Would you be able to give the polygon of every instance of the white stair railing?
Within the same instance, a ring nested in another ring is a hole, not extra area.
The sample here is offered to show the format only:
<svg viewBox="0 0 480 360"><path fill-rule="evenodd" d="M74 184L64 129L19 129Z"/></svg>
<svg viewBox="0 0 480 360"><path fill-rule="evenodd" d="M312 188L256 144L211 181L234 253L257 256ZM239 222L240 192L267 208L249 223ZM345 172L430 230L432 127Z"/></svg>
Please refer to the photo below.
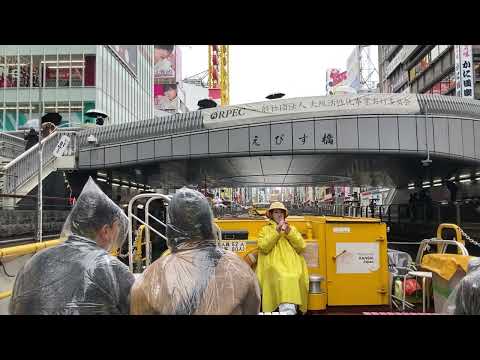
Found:
<svg viewBox="0 0 480 360"><path fill-rule="evenodd" d="M0 171L3 175L3 189L1 189L4 194L15 194L22 185L38 174L38 150L39 144L35 145L3 167ZM75 132L65 131L56 131L51 134L42 140L43 148L43 166L44 168L49 165L57 159L52 153L63 135L66 135L71 139L63 155L64 156L75 156L77 149L77 135ZM48 173L44 173L44 178L50 174Z"/></svg>
<svg viewBox="0 0 480 360"><path fill-rule="evenodd" d="M15 145L20 147L24 147L25 145L25 140L22 139L16 136L15 136L8 134L2 132L1 134L0 132L0 142L3 142Z"/></svg>
<svg viewBox="0 0 480 360"><path fill-rule="evenodd" d="M0 159L13 159L20 155L24 151L26 141L18 137L3 133L0 133Z"/></svg>

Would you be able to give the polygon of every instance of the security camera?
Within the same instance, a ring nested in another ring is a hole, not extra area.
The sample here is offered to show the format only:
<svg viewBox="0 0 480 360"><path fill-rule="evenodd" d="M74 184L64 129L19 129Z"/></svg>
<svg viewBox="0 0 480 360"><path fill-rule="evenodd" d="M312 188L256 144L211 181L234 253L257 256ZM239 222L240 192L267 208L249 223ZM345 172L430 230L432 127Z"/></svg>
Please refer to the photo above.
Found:
<svg viewBox="0 0 480 360"><path fill-rule="evenodd" d="M431 159L423 159L425 160L421 160L422 165L425 167L427 167L431 165L432 161Z"/></svg>
<svg viewBox="0 0 480 360"><path fill-rule="evenodd" d="M97 142L97 138L93 135L89 135L87 138L87 142L90 144L96 144Z"/></svg>

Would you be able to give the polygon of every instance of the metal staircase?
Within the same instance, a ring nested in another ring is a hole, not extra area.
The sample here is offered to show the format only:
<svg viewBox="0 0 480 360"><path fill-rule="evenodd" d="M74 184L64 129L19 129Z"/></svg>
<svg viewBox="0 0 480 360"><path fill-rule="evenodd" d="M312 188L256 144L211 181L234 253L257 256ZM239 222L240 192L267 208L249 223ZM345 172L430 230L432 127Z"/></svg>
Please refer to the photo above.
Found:
<svg viewBox="0 0 480 360"><path fill-rule="evenodd" d="M21 154L11 161L5 164L0 164L0 193L8 195L26 195L38 185L38 165L39 159L38 152L39 144L37 144ZM43 179L56 170L75 169L77 148L77 136L76 132L68 131L55 131L47 137L42 140L43 150ZM55 157L54 151L63 135L69 136L70 141L61 157ZM21 198L9 199L0 196L0 207L15 205Z"/></svg>
<svg viewBox="0 0 480 360"><path fill-rule="evenodd" d="M15 136L8 134L0 132L0 163L4 164L9 162L17 157L24 152L25 146L25 140Z"/></svg>

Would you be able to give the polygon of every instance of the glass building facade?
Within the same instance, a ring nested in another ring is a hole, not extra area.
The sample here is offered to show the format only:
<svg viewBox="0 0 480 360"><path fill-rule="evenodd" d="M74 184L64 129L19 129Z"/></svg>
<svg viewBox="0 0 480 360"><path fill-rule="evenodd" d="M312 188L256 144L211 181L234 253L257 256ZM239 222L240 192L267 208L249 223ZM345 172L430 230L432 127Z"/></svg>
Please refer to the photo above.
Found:
<svg viewBox="0 0 480 360"><path fill-rule="evenodd" d="M110 115L105 124L113 124L150 118L154 117L153 100L153 45L69 45L65 46L55 45L0 45L0 131L19 130L28 120L40 117L40 103L43 102L45 112L59 112L62 116L62 127L77 127L96 122L83 114L90 109L100 109Z"/></svg>

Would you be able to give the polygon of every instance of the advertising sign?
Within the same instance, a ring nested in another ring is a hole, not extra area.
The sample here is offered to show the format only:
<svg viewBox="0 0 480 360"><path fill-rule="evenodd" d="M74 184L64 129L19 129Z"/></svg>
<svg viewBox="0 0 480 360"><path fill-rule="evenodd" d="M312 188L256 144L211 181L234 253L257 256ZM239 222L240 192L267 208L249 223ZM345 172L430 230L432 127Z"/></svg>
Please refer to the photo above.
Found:
<svg viewBox="0 0 480 360"><path fill-rule="evenodd" d="M236 105L224 106L220 108L215 108L203 109L204 117L204 123L206 127L213 126L228 120L230 125L238 124L245 125L249 123L254 123L260 117L264 117L268 115L278 118L287 117L291 119L296 116L304 116L309 113L323 114L320 116L357 114L360 109L363 113L374 114L397 114L398 112L416 114L420 109L417 97L409 94L366 94L362 95L345 95L303 98L298 98L282 99L273 101ZM334 143L334 140L326 137L323 143L328 144Z"/></svg>
<svg viewBox="0 0 480 360"><path fill-rule="evenodd" d="M178 112L182 106L181 104L185 102L185 95L181 85L181 51L180 47L173 45L154 45L154 108L157 110L161 110L171 112Z"/></svg>
<svg viewBox="0 0 480 360"><path fill-rule="evenodd" d="M333 68L331 69L327 69L326 76L326 90L327 94L330 94L331 90L336 86L342 84L346 79L347 81L347 71L342 72L338 69Z"/></svg>
<svg viewBox="0 0 480 360"><path fill-rule="evenodd" d="M174 45L154 45L154 84L176 83L178 78L177 73L177 51L179 48Z"/></svg>
<svg viewBox="0 0 480 360"><path fill-rule="evenodd" d="M350 273L359 274L363 274L378 271L379 269L379 243L336 243L336 274L346 274Z"/></svg>
<svg viewBox="0 0 480 360"><path fill-rule="evenodd" d="M67 147L70 142L70 137L63 135L60 140L53 152L53 155L58 158L63 156Z"/></svg>
<svg viewBox="0 0 480 360"><path fill-rule="evenodd" d="M122 61L136 76L137 73L137 45L108 45Z"/></svg>
<svg viewBox="0 0 480 360"><path fill-rule="evenodd" d="M175 112L177 111L179 107L178 88L176 84L154 84L154 109Z"/></svg>
<svg viewBox="0 0 480 360"><path fill-rule="evenodd" d="M474 89L473 66L473 60L472 45L455 45L455 68L456 90L456 96L471 98L474 99Z"/></svg>

